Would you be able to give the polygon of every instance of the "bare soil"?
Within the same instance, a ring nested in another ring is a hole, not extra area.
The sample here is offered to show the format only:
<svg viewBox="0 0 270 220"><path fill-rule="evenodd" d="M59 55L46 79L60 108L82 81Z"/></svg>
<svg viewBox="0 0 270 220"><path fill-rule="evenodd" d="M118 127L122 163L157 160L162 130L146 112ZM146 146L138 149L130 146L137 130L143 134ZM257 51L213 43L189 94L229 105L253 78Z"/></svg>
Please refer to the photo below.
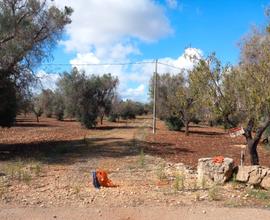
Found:
<svg viewBox="0 0 270 220"><path fill-rule="evenodd" d="M157 219L162 213L171 210L171 219L176 219L177 213L181 210L195 216L207 216L211 207L223 213L227 213L223 207L246 207L269 208L270 194L266 191L258 191L237 183L231 182L219 187L214 187L209 185L199 186L196 181L196 166L198 158L220 155L228 156L234 158L237 162L240 154L239 145L244 144L244 138L231 139L225 131L219 128L212 128L204 126L192 126L190 137L185 137L183 132L172 132L167 130L162 122L158 122L158 130L155 136L151 134L151 119L147 117L141 117L132 121L121 121L117 123L106 122L95 129L89 130L82 128L79 123L71 120L60 122L53 119L41 118L41 123L36 123L33 117L28 116L28 118L20 117L16 126L9 129L0 129L0 211L0 219L17 219L18 215L25 219L28 212L32 213L33 219L48 219L52 218L69 219L77 219L72 215L85 220L92 210L96 210L93 215L99 217L109 216L111 208L120 212L114 219L147 219L152 215L151 219ZM109 178L115 183L120 185L116 188L107 188L95 189L92 184L91 172L99 168L104 169L109 172ZM269 154L264 148L260 147L259 152L263 164L268 165L267 158ZM70 213L69 218L63 211ZM76 212L76 208L84 211ZM193 209L196 205L197 209Z"/></svg>

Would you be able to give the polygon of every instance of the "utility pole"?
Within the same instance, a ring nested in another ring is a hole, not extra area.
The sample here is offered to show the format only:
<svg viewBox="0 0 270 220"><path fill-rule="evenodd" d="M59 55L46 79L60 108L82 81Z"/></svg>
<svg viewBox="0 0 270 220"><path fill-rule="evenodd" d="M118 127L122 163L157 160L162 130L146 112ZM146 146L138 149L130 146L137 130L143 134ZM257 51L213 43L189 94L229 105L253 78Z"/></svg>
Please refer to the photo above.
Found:
<svg viewBox="0 0 270 220"><path fill-rule="evenodd" d="M153 134L157 133L156 132L156 107L157 91L157 71L158 61L156 58L155 65L155 70L153 80L154 78L153 87L154 87L153 90Z"/></svg>

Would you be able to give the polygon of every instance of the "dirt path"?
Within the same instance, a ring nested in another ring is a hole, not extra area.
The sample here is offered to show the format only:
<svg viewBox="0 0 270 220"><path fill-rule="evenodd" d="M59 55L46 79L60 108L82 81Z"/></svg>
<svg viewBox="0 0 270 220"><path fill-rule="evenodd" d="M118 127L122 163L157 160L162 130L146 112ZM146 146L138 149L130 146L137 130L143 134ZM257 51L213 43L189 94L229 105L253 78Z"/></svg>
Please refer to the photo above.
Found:
<svg viewBox="0 0 270 220"><path fill-rule="evenodd" d="M47 220L51 219L70 220L94 219L99 220L143 220L141 219L150 220L199 220L243 220L241 219L250 220L266 220L270 219L270 211L258 209L238 208L221 208L205 207L201 206L197 207L191 206L193 207L180 207L176 208L158 207L149 207L127 208L108 208L104 209L90 208L25 208L0 209L0 219L3 220Z"/></svg>

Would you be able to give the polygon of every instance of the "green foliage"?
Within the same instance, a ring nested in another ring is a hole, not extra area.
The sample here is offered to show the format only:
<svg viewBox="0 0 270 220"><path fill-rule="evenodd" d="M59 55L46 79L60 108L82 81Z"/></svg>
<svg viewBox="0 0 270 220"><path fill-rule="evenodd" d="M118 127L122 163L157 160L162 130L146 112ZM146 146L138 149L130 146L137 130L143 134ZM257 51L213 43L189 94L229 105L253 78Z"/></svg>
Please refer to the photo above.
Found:
<svg viewBox="0 0 270 220"><path fill-rule="evenodd" d="M63 11L53 6L49 6L46 1L33 0L29 1L19 0L11 0L9 1L1 1L0 6L0 25L1 29L0 34L0 90L0 100L1 104L0 113L0 125L5 126L11 126L15 119L15 113L18 109L17 100L14 99L15 95L22 94L29 89L29 86L33 84L36 77L32 74L32 70L43 60L50 57L50 52L62 35L65 25L71 22L70 17L72 12L72 8L66 7Z"/></svg>
<svg viewBox="0 0 270 220"><path fill-rule="evenodd" d="M170 117L166 119L165 118L165 122L166 124L169 129L169 130L176 131L180 131L184 126L183 122L182 121L179 117L173 116Z"/></svg>
<svg viewBox="0 0 270 220"><path fill-rule="evenodd" d="M111 113L110 114L108 118L108 121L112 122L116 122L119 117L117 114Z"/></svg>
<svg viewBox="0 0 270 220"><path fill-rule="evenodd" d="M64 103L64 99L62 95L59 90L57 90L54 95L53 106L53 112L55 115L58 121L59 120L63 120L64 116L64 111L65 107Z"/></svg>
<svg viewBox="0 0 270 220"><path fill-rule="evenodd" d="M54 105L54 94L52 90L48 89L46 90L42 90L42 94L41 92L40 97L41 106L43 110L45 115L50 118L51 117L52 117Z"/></svg>
<svg viewBox="0 0 270 220"><path fill-rule="evenodd" d="M270 195L268 191L260 189L250 189L252 190L248 190L248 195L253 198L255 198L261 200L268 200L270 199Z"/></svg>
<svg viewBox="0 0 270 220"><path fill-rule="evenodd" d="M136 104L130 100L128 100L124 102L121 102L120 107L120 114L121 118L126 119L124 120L129 119L135 119L136 117L137 110L136 108Z"/></svg>
<svg viewBox="0 0 270 220"><path fill-rule="evenodd" d="M81 124L87 128L92 128L96 126L97 122L97 117L100 116L102 124L103 115L109 114L112 105L112 101L115 95L115 90L118 83L118 79L111 76L111 74L105 74L101 76L97 76L93 75L88 78L83 71L80 72L77 68L73 68L70 74L66 73L63 74L58 82L58 88L62 98L61 103L59 99L58 103L61 104L58 109L61 115L63 110L62 106L64 105L67 116L72 117L76 117Z"/></svg>

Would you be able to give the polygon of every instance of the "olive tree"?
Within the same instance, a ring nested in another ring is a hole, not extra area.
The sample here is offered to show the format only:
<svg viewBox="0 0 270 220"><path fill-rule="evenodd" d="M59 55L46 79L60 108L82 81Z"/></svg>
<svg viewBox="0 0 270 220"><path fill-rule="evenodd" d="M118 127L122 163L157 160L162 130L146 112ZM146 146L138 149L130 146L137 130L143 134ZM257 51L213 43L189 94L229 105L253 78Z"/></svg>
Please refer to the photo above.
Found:
<svg viewBox="0 0 270 220"><path fill-rule="evenodd" d="M1 94L0 99L1 106L0 111L0 126L11 126L15 120L16 114L16 94L23 88L27 88L33 80L34 76L33 71L38 64L43 60L50 57L50 51L60 38L63 32L65 25L71 23L70 16L73 10L67 6L62 10L52 5L48 5L45 0L2 0L0 3L0 87ZM7 96L2 96L2 94L7 94Z"/></svg>

